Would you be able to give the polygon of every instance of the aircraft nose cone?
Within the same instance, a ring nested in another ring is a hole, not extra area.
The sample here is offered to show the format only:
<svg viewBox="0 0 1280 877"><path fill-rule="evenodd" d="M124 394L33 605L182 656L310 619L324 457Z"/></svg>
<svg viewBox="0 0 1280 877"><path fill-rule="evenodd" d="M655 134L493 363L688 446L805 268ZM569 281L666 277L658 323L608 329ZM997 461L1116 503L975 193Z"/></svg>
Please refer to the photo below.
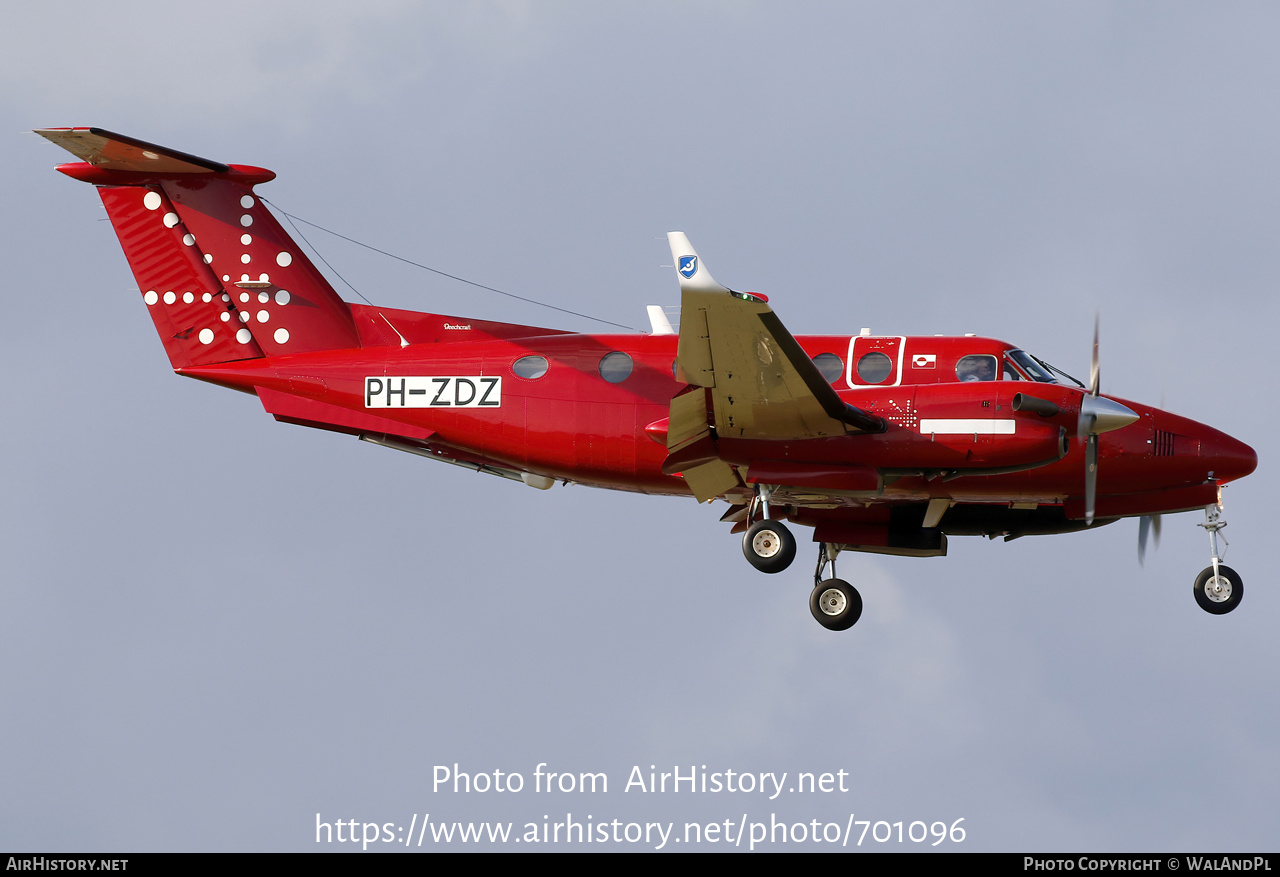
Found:
<svg viewBox="0 0 1280 877"><path fill-rule="evenodd" d="M1223 433L1217 433L1206 440L1202 449L1202 455L1210 458L1212 464L1215 480L1225 483L1247 476L1257 468L1257 453L1248 445Z"/></svg>

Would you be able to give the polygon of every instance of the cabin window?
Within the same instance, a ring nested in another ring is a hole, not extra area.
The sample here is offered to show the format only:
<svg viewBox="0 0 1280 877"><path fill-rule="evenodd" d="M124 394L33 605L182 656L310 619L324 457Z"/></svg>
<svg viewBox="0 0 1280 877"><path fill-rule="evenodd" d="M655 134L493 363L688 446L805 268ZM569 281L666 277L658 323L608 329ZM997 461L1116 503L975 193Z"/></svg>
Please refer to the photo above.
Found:
<svg viewBox="0 0 1280 877"><path fill-rule="evenodd" d="M993 381L997 379L997 361L995 356L989 355L969 355L961 358L956 362L956 378L961 381Z"/></svg>
<svg viewBox="0 0 1280 877"><path fill-rule="evenodd" d="M858 361L857 372L861 380L869 384L880 383L889 377L893 370L893 363L889 356L880 352L871 352L862 356Z"/></svg>
<svg viewBox="0 0 1280 877"><path fill-rule="evenodd" d="M606 354L601 360L599 366L599 373L605 380L611 383L620 383L630 376L633 368L633 362L630 356L623 352L616 351Z"/></svg>
<svg viewBox="0 0 1280 877"><path fill-rule="evenodd" d="M512 369L517 376L528 379L536 379L545 375L549 367L548 361L545 357L538 355L529 355L519 359L513 364Z"/></svg>
<svg viewBox="0 0 1280 877"><path fill-rule="evenodd" d="M812 358L823 376L829 383L834 384L842 375L844 371L844 366L840 357L836 354L823 352Z"/></svg>

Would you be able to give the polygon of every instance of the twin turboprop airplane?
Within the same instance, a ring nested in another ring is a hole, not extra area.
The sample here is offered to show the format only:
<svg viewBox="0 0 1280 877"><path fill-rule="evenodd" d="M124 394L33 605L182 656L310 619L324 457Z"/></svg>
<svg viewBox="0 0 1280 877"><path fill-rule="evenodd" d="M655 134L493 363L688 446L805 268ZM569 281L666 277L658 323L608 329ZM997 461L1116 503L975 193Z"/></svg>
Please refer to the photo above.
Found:
<svg viewBox="0 0 1280 877"><path fill-rule="evenodd" d="M714 280L682 232L668 234L682 294L679 333L651 306L652 335L590 335L344 302L256 196L254 187L275 178L267 169L215 162L95 128L57 128L37 132L82 159L57 170L97 187L175 372L255 395L276 420L354 435L362 440L546 488L557 482L722 501L749 563L767 573L782 572L795 558L797 542L785 522L812 528L818 557L809 609L830 630L848 629L863 611L859 591L835 576L835 557L843 550L914 556L945 556L948 535L1003 537L1070 532L1141 516L1140 552L1160 514L1204 509L1212 562L1195 580L1195 599L1210 614L1230 613L1244 594L1240 576L1220 561L1221 486L1254 471L1254 450L1206 424L1100 393L1096 330L1089 387L1020 349L991 338L848 335L791 336L760 294L734 292Z"/></svg>

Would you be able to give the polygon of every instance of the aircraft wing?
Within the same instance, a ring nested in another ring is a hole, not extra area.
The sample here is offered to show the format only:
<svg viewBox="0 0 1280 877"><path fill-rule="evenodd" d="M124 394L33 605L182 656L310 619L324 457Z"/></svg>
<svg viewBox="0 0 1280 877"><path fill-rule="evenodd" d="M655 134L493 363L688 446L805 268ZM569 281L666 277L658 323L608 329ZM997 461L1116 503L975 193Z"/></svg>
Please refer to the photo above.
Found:
<svg viewBox="0 0 1280 877"><path fill-rule="evenodd" d="M733 292L713 279L682 232L667 235L683 292L677 360L678 377L692 387L672 400L668 430L668 471L681 471L700 501L716 496L738 484L732 469L715 455L710 424L718 437L795 440L882 431L887 427L881 418L844 403L762 297Z"/></svg>

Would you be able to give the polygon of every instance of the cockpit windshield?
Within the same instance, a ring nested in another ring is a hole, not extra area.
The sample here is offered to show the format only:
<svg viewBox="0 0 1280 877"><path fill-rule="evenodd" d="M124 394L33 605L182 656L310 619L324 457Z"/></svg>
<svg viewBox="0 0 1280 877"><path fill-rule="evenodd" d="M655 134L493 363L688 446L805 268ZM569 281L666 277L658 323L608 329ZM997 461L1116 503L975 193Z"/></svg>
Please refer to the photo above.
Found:
<svg viewBox="0 0 1280 877"><path fill-rule="evenodd" d="M1061 383L1059 377L1079 387L1085 387L1080 381L1059 369L1021 350L1008 350L1005 355L1011 361L1032 380L1039 382L1052 383Z"/></svg>

